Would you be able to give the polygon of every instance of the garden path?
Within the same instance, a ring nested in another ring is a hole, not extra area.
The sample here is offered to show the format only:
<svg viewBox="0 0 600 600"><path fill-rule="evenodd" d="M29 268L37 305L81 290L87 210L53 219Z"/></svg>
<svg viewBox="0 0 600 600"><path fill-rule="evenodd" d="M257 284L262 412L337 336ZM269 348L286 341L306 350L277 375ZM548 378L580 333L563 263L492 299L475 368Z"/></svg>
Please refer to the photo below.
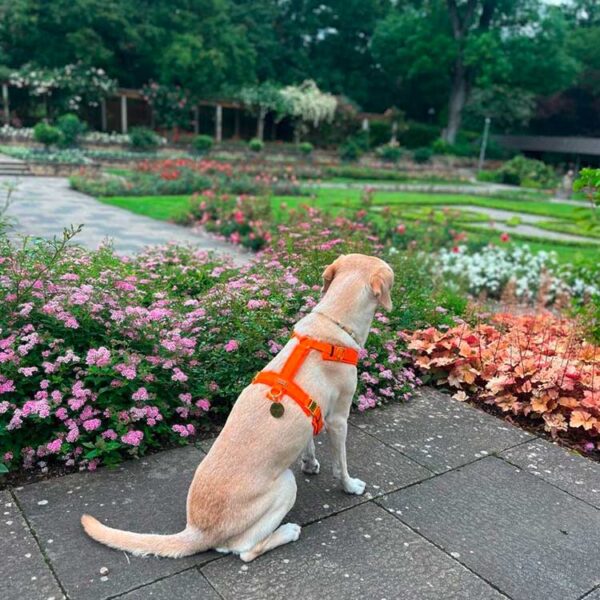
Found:
<svg viewBox="0 0 600 600"><path fill-rule="evenodd" d="M487 215L491 220L487 222L478 222L473 224L474 226L483 227L530 236L533 236L549 240L584 242L600 244L600 239L549 230L534 226L536 223L545 222L549 223L558 220L551 217L526 213L483 207L468 205L450 205L444 206L440 205L440 208L455 209L462 210ZM516 225L508 226L502 221L506 221L517 216L523 223Z"/></svg>
<svg viewBox="0 0 600 600"><path fill-rule="evenodd" d="M351 416L348 446L349 461L353 474L367 481L367 493L361 497L345 495L331 476L331 463L326 440L317 438L317 453L323 468L318 476L306 476L294 465L299 497L288 519L304 526L299 541L276 549L245 566L238 558L210 552L179 560L133 557L95 543L83 534L78 517L86 511L117 527L146 532L175 532L184 526L186 491L196 466L210 446L210 441L125 463L118 469L74 474L0 492L4 516L0 521L0 596L4 600L67 598L72 600L219 599L252 600L373 599L460 600L600 600L600 465L429 388L425 388L410 402Z"/></svg>
<svg viewBox="0 0 600 600"><path fill-rule="evenodd" d="M6 214L15 220L14 229L16 233L46 238L61 234L66 226L84 224L83 230L74 241L93 250L108 238L112 240L116 253L129 254L138 252L148 245L158 245L173 242L192 244L199 249L233 257L235 262L242 263L250 261L250 255L203 232L192 231L188 228L142 216L114 206L104 204L91 197L70 189L67 178L53 177L22 177L18 179L0 177L0 194L4 194L1 185L15 181L17 186L13 196L14 201Z"/></svg>

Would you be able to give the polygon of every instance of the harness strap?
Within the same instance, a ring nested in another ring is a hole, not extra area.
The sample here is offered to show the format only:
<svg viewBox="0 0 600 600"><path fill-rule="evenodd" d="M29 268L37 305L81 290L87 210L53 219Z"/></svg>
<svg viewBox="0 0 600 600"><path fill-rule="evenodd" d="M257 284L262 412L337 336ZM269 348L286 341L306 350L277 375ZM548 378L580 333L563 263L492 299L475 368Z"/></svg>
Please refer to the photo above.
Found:
<svg viewBox="0 0 600 600"><path fill-rule="evenodd" d="M323 416L319 405L298 385L292 380L310 352L314 350L321 352L323 360L339 362L356 365L360 356L357 350L312 339L294 332L293 336L298 339L298 343L286 361L280 373L269 371L260 371L251 382L255 384L261 383L271 387L266 397L273 402L280 402L283 395L287 395L297 403L306 415L312 419L313 432L316 436L323 428Z"/></svg>

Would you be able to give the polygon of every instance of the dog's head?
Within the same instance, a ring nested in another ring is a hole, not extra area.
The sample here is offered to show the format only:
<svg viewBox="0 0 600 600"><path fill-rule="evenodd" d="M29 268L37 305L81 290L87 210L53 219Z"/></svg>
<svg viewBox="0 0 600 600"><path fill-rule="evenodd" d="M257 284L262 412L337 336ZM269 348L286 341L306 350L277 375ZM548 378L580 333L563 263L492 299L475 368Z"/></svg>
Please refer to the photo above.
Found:
<svg viewBox="0 0 600 600"><path fill-rule="evenodd" d="M327 266L323 273L323 282L322 293L325 294L334 280L339 280L343 277L359 278L370 291L380 305L388 311L392 309L392 304L390 292L394 281L394 273L390 266L384 261L376 257L359 254L339 255L334 262Z"/></svg>

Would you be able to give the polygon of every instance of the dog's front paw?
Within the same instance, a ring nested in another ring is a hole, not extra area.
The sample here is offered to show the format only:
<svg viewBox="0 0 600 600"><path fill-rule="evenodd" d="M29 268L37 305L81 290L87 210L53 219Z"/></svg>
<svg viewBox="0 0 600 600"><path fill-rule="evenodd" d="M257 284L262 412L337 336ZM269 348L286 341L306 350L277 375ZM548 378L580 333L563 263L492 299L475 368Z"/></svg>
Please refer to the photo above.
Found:
<svg viewBox="0 0 600 600"><path fill-rule="evenodd" d="M320 465L319 461L315 458L316 459L302 459L301 469L303 473L310 474L318 474L320 471Z"/></svg>
<svg viewBox="0 0 600 600"><path fill-rule="evenodd" d="M345 492L349 494L361 495L365 492L366 483L358 478L349 478L343 481L343 488Z"/></svg>

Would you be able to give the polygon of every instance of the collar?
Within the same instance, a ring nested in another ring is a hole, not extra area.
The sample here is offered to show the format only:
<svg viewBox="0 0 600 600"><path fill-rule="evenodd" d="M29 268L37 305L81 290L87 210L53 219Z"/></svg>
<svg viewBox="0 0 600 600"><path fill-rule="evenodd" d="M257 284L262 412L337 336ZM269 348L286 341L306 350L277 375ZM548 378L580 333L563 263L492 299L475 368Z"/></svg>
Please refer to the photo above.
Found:
<svg viewBox="0 0 600 600"><path fill-rule="evenodd" d="M362 346L353 330L336 319L322 312L315 310L311 311L325 318L336 325L351 337L356 343L361 349Z"/></svg>

